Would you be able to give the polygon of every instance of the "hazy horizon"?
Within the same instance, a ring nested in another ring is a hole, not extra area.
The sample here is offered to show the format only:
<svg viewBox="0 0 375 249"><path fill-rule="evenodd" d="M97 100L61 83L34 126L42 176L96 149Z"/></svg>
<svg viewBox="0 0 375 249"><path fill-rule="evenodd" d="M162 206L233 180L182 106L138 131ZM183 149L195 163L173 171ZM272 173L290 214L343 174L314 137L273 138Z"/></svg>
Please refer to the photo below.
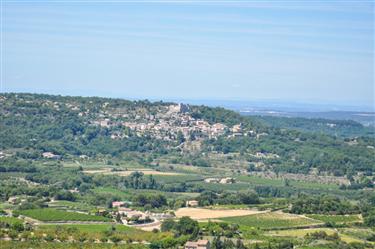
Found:
<svg viewBox="0 0 375 249"><path fill-rule="evenodd" d="M285 111L288 110L294 112L328 112L332 111L355 112L375 112L374 106L366 106L351 104L353 105L342 103L316 103L305 101L306 102L301 101L270 99L226 99L204 98L206 99L194 98L164 97L140 96L123 96L100 94L74 94L54 92L44 92L22 91L7 91L3 93L19 93L42 94L75 97L90 97L111 98L138 101L147 100L153 102L163 101L164 102L171 102L188 104L199 105L216 106L239 111L251 108L259 110L281 110Z"/></svg>

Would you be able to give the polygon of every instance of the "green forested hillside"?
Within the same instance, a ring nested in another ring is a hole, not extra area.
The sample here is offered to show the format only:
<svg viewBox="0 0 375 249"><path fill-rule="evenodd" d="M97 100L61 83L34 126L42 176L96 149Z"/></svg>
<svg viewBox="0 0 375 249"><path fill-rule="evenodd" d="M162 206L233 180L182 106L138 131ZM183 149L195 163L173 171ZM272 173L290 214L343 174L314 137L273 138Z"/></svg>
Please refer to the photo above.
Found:
<svg viewBox="0 0 375 249"><path fill-rule="evenodd" d="M121 157L128 152L146 153L149 162L163 155L177 155L177 162L185 160L187 155L180 156L179 151L183 148L188 151L190 143L198 143L200 149L187 154L202 165L210 166L210 158L201 157L199 152L231 153L241 153L237 158L259 166L259 170L270 169L277 172L307 173L314 168L321 172L328 172L338 175L352 175L358 172L373 172L375 168L375 141L370 137L363 136L349 139L328 135L321 131L312 130L308 132L291 129L288 121L287 129L283 128L283 121L278 120L253 117L246 117L222 108L211 108L203 106L191 106L184 112L174 112L174 105L170 103L142 101L128 101L119 99L72 97L30 94L1 94L0 125L1 150L6 154L15 155L19 158L30 159L42 158L42 153L47 152L66 158L83 156L94 157L106 156ZM344 121L339 121L344 125L349 125L358 131L359 125ZM310 120L306 123L317 122L317 128L324 120ZM14 171L8 162L2 166ZM372 136L371 132L365 130L362 134ZM266 125L265 120L269 123L278 123L274 126ZM150 122L153 127L147 127ZM23 167L21 162L19 168ZM220 128L220 132L215 132Z"/></svg>

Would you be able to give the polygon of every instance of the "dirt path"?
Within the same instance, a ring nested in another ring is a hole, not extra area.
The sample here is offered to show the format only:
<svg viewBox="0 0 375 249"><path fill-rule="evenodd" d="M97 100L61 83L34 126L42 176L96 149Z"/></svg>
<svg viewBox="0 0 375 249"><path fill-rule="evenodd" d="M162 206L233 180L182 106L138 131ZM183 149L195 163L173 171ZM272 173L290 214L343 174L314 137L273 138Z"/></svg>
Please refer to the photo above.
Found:
<svg viewBox="0 0 375 249"><path fill-rule="evenodd" d="M85 224L118 224L114 222L90 221L52 221L50 222L46 221L42 221L31 218L26 216L22 216L22 219L27 222L33 225L39 226L40 225L64 225Z"/></svg>
<svg viewBox="0 0 375 249"><path fill-rule="evenodd" d="M129 225L127 226L132 227L146 231L154 231L152 230L156 229L160 230L161 226L161 222L158 220L153 221L155 222L145 224L133 225Z"/></svg>

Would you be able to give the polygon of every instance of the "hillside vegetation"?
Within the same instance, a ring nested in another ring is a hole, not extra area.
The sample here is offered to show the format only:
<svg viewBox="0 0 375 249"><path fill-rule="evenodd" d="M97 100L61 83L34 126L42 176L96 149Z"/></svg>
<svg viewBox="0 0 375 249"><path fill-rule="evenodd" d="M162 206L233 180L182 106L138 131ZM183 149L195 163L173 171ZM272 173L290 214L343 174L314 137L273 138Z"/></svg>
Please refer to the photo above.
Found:
<svg viewBox="0 0 375 249"><path fill-rule="evenodd" d="M34 171L33 167L28 165L22 160L14 161L12 155L25 160L42 158L42 153L51 152L45 156L68 158L100 157L104 156L117 157L124 157L126 153L133 152L144 153L148 156L137 158L143 163L152 163L164 155L174 156L171 162L210 167L213 162L210 158L202 156L202 152L206 153L239 153L235 161L244 161L256 167L252 170L270 170L280 172L309 173L312 169L337 175L352 175L358 172L373 172L375 168L375 141L365 136L345 139L321 133L315 133L277 128L265 124L257 118L241 116L237 113L221 108L211 108L203 106L195 106L177 105L172 103L141 101L129 101L117 99L51 96L50 95L22 94L2 94L0 98L0 128L1 152L9 155L0 168L1 171ZM363 126L354 122L346 122L345 125L357 130ZM181 150L188 153L180 154ZM321 123L322 119L315 122Z"/></svg>
<svg viewBox="0 0 375 249"><path fill-rule="evenodd" d="M6 93L0 96L0 240L5 248L139 248L160 249L181 248L188 242L204 238L210 241L213 249L286 249L299 248L372 249L375 242L375 194L374 189L375 143L368 129L356 123L343 121L336 134L325 128L319 129L320 124L337 122L325 120L298 120L296 127L284 120L272 121L257 117L247 117L226 109L170 103L89 97L68 97L47 95Z"/></svg>

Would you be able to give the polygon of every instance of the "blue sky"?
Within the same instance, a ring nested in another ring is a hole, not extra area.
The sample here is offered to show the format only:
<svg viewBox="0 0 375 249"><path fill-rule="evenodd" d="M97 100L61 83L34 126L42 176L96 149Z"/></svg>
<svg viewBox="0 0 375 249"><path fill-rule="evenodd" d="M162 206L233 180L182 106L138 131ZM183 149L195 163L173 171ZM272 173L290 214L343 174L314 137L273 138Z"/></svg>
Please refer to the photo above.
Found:
<svg viewBox="0 0 375 249"><path fill-rule="evenodd" d="M175 99L267 100L369 106L374 105L374 7L372 1L317 1L313 2L293 1L234 1L206 1L202 2L186 1L150 1L142 3L135 1L20 1L5 0L2 4L2 33L3 91L39 92L69 95L92 95L130 98Z"/></svg>

